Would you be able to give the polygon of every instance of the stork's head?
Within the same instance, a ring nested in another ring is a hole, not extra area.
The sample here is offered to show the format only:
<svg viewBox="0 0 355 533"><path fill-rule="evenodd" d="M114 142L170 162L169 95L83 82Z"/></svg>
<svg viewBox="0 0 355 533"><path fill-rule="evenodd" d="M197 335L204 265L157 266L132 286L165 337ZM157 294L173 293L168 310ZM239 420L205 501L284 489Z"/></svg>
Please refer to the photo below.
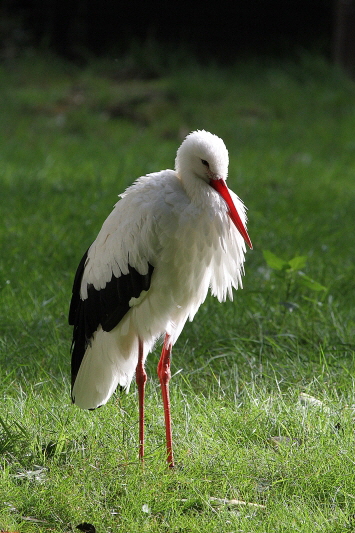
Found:
<svg viewBox="0 0 355 533"><path fill-rule="evenodd" d="M209 183L211 179L222 179L226 180L228 175L228 166L229 162L228 151L222 139L215 135L204 130L191 132L185 139L177 152L175 163L175 168L178 175L182 178L191 175L200 178Z"/></svg>
<svg viewBox="0 0 355 533"><path fill-rule="evenodd" d="M177 152L175 163L175 169L190 196L198 195L201 191L200 185L204 182L214 189L223 198L227 205L229 215L232 221L250 248L252 248L252 244L244 224L240 217L232 199L225 181L228 175L228 166L229 162L228 151L222 139L204 130L199 130L189 134L185 139Z"/></svg>

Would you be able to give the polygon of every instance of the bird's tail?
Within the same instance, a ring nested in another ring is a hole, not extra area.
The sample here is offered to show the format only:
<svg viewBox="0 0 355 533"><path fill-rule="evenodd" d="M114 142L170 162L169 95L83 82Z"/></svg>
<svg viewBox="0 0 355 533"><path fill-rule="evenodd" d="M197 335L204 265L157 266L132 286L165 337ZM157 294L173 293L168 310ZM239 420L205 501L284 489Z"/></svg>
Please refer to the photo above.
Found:
<svg viewBox="0 0 355 533"><path fill-rule="evenodd" d="M122 324L107 333L100 327L94 335L86 350L72 387L72 402L84 409L94 409L106 403L114 392L118 385L128 389L133 378L138 360L138 336L129 330L122 336ZM151 347L144 342L144 352L145 358Z"/></svg>

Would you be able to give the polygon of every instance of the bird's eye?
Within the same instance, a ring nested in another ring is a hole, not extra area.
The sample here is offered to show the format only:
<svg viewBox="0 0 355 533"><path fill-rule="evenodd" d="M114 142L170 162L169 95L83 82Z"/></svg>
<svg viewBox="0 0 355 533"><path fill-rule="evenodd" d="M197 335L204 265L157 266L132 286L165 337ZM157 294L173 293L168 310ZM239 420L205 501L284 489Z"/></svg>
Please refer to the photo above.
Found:
<svg viewBox="0 0 355 533"><path fill-rule="evenodd" d="M201 159L202 164L207 167L209 168L209 164L208 161Z"/></svg>

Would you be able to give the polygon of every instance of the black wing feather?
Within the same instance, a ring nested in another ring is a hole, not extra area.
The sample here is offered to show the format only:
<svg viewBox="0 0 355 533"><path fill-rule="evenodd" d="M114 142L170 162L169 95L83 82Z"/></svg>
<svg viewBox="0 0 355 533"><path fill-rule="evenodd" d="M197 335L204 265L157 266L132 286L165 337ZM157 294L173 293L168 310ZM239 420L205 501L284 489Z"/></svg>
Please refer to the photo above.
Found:
<svg viewBox="0 0 355 533"><path fill-rule="evenodd" d="M134 267L128 265L128 273L117 278L112 274L111 280L107 282L104 288L99 290L95 289L93 285L88 285L88 297L83 301L80 296L81 283L87 260L87 251L80 262L74 279L72 296L69 313L69 324L74 326L71 351L72 357L71 363L72 377L72 386L74 383L87 347L100 324L104 331L108 332L115 328L130 309L129 302L132 297L138 298L142 291L147 291L150 287L154 267L148 263L148 272L144 275L140 274Z"/></svg>

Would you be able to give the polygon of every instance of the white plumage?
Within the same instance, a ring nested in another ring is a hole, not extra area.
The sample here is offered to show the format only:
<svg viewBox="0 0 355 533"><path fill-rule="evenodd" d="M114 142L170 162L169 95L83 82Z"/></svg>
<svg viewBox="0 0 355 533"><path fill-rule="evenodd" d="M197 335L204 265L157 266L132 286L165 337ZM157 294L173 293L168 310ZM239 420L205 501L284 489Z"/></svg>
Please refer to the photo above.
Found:
<svg viewBox="0 0 355 533"><path fill-rule="evenodd" d="M233 298L232 289L242 285L242 279L245 247L244 238L252 246L245 228L246 219L245 208L240 199L223 185L228 173L228 151L220 138L206 131L199 131L189 134L176 153L175 170L165 170L141 177L124 192L105 222L79 267L74 285L70 322L74 325L73 348L73 361L74 367L72 394L73 401L82 408L91 409L106 403L118 385L128 388L134 375L138 360L138 340L143 344L143 362L157 340L164 335L168 335L170 347L176 342L187 319L192 320L210 290L222 302L228 297ZM116 324L102 325L101 316L110 314L116 298L112 295L112 282L122 283L132 280L132 268L138 285L134 294L121 295L122 289L118 288L118 301L125 299L126 311ZM92 293L100 304L95 305L101 309L87 310ZM85 314L96 313L92 332L86 321L91 321ZM109 289L111 293L106 301L103 293ZM81 349L75 354L76 344ZM234 204L237 214L232 210Z"/></svg>

